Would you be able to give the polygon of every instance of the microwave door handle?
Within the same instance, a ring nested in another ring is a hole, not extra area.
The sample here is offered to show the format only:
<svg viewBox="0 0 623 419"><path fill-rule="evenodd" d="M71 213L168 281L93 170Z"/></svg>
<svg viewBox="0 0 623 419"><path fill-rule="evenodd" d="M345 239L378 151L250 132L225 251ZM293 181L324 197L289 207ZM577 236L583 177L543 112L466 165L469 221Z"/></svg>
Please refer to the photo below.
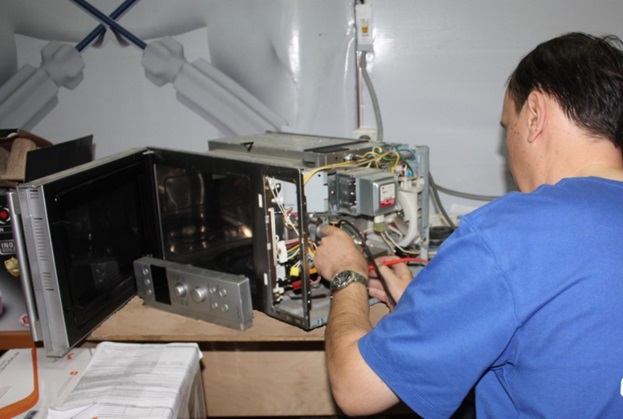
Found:
<svg viewBox="0 0 623 419"><path fill-rule="evenodd" d="M43 340L40 322L36 306L29 267L27 254L27 250L25 245L21 212L17 191L8 192L8 203L11 216L11 223L13 231L13 236L16 249L16 256L18 260L20 273L20 279L25 299L30 326L31 333L33 341L39 341Z"/></svg>

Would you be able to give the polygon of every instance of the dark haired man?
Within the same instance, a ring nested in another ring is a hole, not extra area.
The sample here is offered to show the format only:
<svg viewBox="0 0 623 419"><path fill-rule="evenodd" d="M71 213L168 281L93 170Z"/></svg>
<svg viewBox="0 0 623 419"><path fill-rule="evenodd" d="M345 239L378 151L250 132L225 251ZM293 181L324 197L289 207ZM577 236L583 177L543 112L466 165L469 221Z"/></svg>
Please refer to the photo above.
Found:
<svg viewBox="0 0 623 419"><path fill-rule="evenodd" d="M323 277L332 278L343 271L354 271L357 279L335 291L326 333L327 364L335 400L348 415L377 413L402 400L423 417L450 417L471 388L475 385L477 417L621 417L623 413L623 259L620 250L623 231L623 53L619 39L570 33L543 43L523 58L509 80L500 123L505 129L510 169L521 192L513 192L469 214L414 281L404 263L380 268L398 305L373 329L368 319L368 294L389 301L377 278L370 278L369 290L360 276L368 277L368 264L348 235L334 227L326 226L314 262Z"/></svg>

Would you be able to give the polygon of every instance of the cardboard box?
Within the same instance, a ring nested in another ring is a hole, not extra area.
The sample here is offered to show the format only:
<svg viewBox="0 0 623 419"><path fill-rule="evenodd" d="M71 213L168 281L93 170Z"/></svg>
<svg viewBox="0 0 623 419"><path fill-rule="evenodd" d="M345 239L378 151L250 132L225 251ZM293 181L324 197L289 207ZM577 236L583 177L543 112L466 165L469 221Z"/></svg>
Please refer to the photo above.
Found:
<svg viewBox="0 0 623 419"><path fill-rule="evenodd" d="M24 180L26 167L26 156L29 151L53 145L50 141L24 130L18 129L16 130L0 130L0 187L11 187Z"/></svg>
<svg viewBox="0 0 623 419"><path fill-rule="evenodd" d="M48 407L65 398L74 388L84 373L91 357L91 349L85 348L75 348L63 358L51 358L46 356L43 348L32 348L30 349L10 349L0 357L0 418L27 418L32 419L47 418Z"/></svg>

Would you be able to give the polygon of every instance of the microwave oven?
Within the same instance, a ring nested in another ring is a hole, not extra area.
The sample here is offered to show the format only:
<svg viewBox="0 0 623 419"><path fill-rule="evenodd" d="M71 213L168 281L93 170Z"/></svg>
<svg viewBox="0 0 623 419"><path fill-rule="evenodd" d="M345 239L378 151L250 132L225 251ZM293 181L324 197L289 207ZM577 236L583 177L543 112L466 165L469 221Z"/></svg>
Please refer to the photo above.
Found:
<svg viewBox="0 0 623 419"><path fill-rule="evenodd" d="M135 295L142 297L145 304L244 330L252 324L252 308L308 331L325 324L331 300L327 282L314 269L313 256L321 224L346 222L355 240L364 241L367 249L376 255L391 253L428 257L428 147L282 133L269 133L208 141L208 151L201 153L148 147L129 150L22 184L9 194L13 228L33 337L42 342L48 356L62 356Z"/></svg>

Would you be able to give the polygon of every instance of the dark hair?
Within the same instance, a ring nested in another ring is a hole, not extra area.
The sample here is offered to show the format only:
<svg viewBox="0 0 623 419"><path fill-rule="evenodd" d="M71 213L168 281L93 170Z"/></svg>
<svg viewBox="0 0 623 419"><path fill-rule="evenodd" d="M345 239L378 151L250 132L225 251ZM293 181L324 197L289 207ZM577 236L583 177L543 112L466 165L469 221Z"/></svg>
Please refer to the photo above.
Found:
<svg viewBox="0 0 623 419"><path fill-rule="evenodd" d="M623 50L623 43L618 37L611 35L600 37L575 32L566 34L540 44L522 59L508 81L508 93L515 105L517 111L521 110L529 94L536 90L549 95L557 101L569 118L592 135L608 138L619 148L623 148Z"/></svg>

